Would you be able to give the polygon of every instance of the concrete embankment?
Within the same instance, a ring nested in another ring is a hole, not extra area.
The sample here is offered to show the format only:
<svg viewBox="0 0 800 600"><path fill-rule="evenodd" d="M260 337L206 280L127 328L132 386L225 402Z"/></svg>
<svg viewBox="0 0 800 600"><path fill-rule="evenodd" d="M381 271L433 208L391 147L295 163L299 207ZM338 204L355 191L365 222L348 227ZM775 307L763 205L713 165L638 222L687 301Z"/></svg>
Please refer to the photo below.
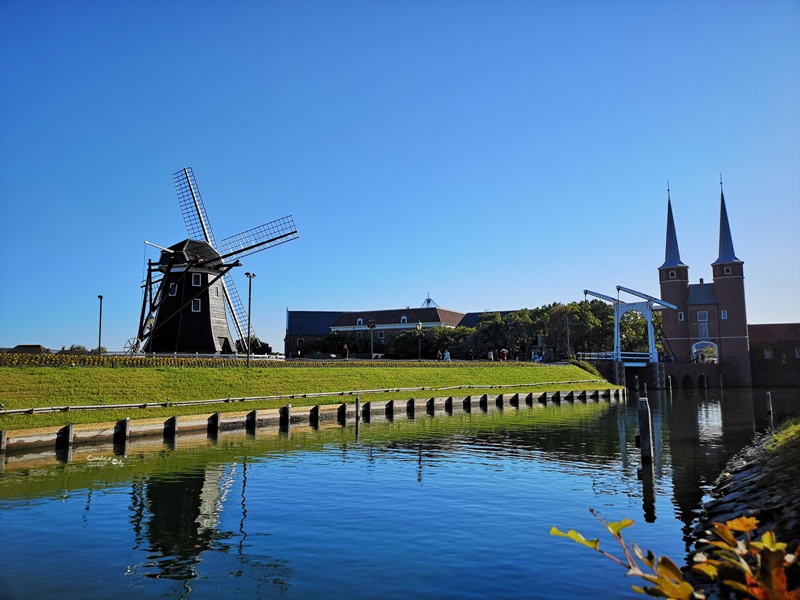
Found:
<svg viewBox="0 0 800 600"><path fill-rule="evenodd" d="M127 456L129 441L137 439L161 439L176 444L179 437L196 432L215 436L224 431L271 429L287 431L294 426L320 427L325 424L344 426L374 419L413 417L416 413L437 414L450 414L457 412L487 411L492 408L535 406L565 403L619 402L625 400L625 389L604 389L598 390L497 394L417 398L371 402L305 406L294 406L290 404L278 409L243 411L133 420L125 419L117 422L75 425L22 430L0 431L0 465L6 464L11 456L32 452L57 453L66 457L67 462L71 462L71 450L77 446L92 447L98 444L113 444L115 451Z"/></svg>

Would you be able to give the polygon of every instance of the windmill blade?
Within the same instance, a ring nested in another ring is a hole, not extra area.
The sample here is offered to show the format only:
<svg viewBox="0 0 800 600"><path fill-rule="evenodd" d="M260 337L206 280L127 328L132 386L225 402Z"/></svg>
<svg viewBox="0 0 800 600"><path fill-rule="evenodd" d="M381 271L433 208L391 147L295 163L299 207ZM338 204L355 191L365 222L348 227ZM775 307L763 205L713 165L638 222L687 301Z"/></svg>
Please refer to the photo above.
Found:
<svg viewBox="0 0 800 600"><path fill-rule="evenodd" d="M291 215L279 219L266 223L260 226L227 238L223 239L217 249L224 259L236 259L300 238Z"/></svg>
<svg viewBox="0 0 800 600"><path fill-rule="evenodd" d="M190 237L192 239L209 243L212 247L216 248L216 244L191 166L187 167L173 174L173 178L179 201L180 208Z"/></svg>
<svg viewBox="0 0 800 600"><path fill-rule="evenodd" d="M226 273L223 278L223 291L225 298L228 311L239 339L244 343L247 337L247 331L248 315L241 301L232 277L230 273ZM257 337L251 326L250 331L250 337Z"/></svg>

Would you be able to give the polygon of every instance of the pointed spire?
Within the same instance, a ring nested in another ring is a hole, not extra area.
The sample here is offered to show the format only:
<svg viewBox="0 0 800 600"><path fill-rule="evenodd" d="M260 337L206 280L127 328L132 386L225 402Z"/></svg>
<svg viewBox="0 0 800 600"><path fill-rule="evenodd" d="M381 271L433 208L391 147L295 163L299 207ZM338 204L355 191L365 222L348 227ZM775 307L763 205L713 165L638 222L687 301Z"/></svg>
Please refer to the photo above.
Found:
<svg viewBox="0 0 800 600"><path fill-rule="evenodd" d="M668 185L668 203L667 226L666 238L665 261L660 268L686 266L680 259L678 243L675 229L670 196L669 183Z"/></svg>
<svg viewBox="0 0 800 600"><path fill-rule="evenodd" d="M719 255L717 259L713 264L737 262L742 262L735 255L726 207L722 185L722 178L720 177L721 198L720 219L719 248Z"/></svg>

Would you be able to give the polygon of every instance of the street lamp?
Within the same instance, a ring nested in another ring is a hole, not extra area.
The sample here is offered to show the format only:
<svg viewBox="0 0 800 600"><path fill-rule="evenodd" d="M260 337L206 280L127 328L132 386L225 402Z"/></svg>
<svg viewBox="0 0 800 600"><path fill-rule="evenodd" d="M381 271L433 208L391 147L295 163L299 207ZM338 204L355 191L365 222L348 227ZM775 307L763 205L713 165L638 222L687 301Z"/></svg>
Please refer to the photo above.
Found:
<svg viewBox="0 0 800 600"><path fill-rule="evenodd" d="M98 357L101 353L102 329L102 317L103 299L103 295L98 295L99 303L99 318L98 341Z"/></svg>
<svg viewBox="0 0 800 600"><path fill-rule="evenodd" d="M421 322L422 321L418 321L416 327L418 338L418 361L421 361L421 339L423 326Z"/></svg>
<svg viewBox="0 0 800 600"><path fill-rule="evenodd" d="M247 367L250 367L251 349L252 340L251 335L251 310L252 288L252 279L256 277L255 273L246 272L245 275L248 279L248 317L247 340Z"/></svg>

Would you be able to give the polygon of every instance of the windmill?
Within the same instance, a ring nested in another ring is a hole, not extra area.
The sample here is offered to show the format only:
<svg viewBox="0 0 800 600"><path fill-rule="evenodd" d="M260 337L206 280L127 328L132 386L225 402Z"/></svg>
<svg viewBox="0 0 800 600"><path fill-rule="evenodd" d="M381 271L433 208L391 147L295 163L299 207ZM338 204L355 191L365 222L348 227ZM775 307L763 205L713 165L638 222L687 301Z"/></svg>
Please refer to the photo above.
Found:
<svg viewBox="0 0 800 600"><path fill-rule="evenodd" d="M252 328L248 329L248 314L241 301L230 271L241 264L238 259L290 241L299 237L291 215L264 224L216 242L192 169L188 166L172 175L189 238L168 248L145 242L161 250L159 262L148 261L148 270L137 337L127 342L125 351L225 353L246 348L248 336L256 338ZM233 327L237 343L233 344L229 322Z"/></svg>

